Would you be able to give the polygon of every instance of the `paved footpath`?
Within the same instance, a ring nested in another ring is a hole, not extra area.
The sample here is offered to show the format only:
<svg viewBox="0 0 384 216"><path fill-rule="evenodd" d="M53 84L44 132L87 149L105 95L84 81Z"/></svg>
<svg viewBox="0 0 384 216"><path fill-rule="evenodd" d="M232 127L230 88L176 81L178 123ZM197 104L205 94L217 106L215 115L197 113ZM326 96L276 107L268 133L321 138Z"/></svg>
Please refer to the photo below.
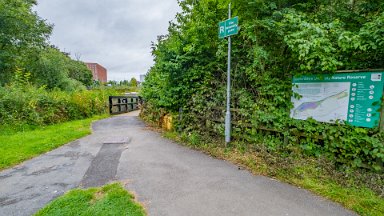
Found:
<svg viewBox="0 0 384 216"><path fill-rule="evenodd" d="M16 216L31 215L56 197L73 188L82 187L100 186L111 181L117 180L127 183L126 188L135 193L139 201L143 203L151 216L248 216L261 215L265 216L314 215L356 215L337 204L330 202L307 191L261 176L255 176L244 170L240 170L231 163L213 158L197 151L191 150L161 137L158 133L151 131L135 116L136 112L126 115L122 115L99 121L93 124L93 134L21 164L11 169L0 172L0 216Z"/></svg>

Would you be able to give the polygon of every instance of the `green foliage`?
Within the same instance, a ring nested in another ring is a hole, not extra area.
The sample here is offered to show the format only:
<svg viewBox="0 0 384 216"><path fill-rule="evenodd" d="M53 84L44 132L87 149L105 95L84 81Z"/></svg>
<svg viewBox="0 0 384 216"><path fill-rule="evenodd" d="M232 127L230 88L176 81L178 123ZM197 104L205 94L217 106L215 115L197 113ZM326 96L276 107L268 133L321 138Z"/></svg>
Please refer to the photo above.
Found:
<svg viewBox="0 0 384 216"><path fill-rule="evenodd" d="M136 79L135 78L131 78L131 79L129 83L130 86L133 87L137 87L138 83Z"/></svg>
<svg viewBox="0 0 384 216"><path fill-rule="evenodd" d="M134 200L134 196L123 188L121 184L115 182L114 184L106 185L100 188L90 188L85 190L77 189L70 191L63 196L55 200L35 214L37 216L51 215L69 216L80 215L78 216L93 215L97 216L110 215L135 216L142 216L146 215L144 208Z"/></svg>
<svg viewBox="0 0 384 216"><path fill-rule="evenodd" d="M96 90L90 91L86 90L74 92L66 92L58 90L48 91L43 88L37 88L29 84L25 84L21 85L21 82L15 82L16 84L5 87L0 87L0 120L3 125L7 125L17 127L24 125L45 125L58 123L77 119L81 119L107 113L108 109L108 96L116 94L115 90Z"/></svg>
<svg viewBox="0 0 384 216"><path fill-rule="evenodd" d="M73 80L75 80L79 82L83 85L87 86L91 86L93 82L93 78L92 73L83 62L73 60L68 57L67 57L68 77Z"/></svg>
<svg viewBox="0 0 384 216"><path fill-rule="evenodd" d="M18 0L0 0L0 85L3 85L11 80L16 67L24 68L28 56L39 51L43 47L47 46L47 40L53 28L49 25L34 12L32 12L32 8L36 2L32 1Z"/></svg>
<svg viewBox="0 0 384 216"><path fill-rule="evenodd" d="M303 154L317 157L326 156L336 164L338 168L349 169L365 169L375 171L383 171L384 155L384 134L376 129L355 128L338 122L334 124L319 123L313 120L301 121L291 119L289 115L291 106L292 89L291 76L308 73L332 73L337 70L375 68L384 68L383 26L384 20L384 2L379 0L369 0L352 1L348 0L334 1L326 0L314 1L262 0L254 1L238 0L233 2L233 16L239 16L241 30L238 36L233 36L232 47L232 97L231 106L234 110L232 118L234 123L232 130L234 137L238 140L250 143L262 143L270 152L286 146L299 147ZM227 18L227 8L229 1L221 0L179 1L182 10L176 17L176 22L170 24L168 35L159 36L157 42L153 44L154 65L149 72L141 90L141 94L146 102L144 113L146 119L156 121L164 113L170 112L175 114L182 108L182 119L177 122L178 126L188 132L194 132L222 138L224 132L223 123L225 111L227 41L218 39L218 22Z"/></svg>
<svg viewBox="0 0 384 216"><path fill-rule="evenodd" d="M84 85L90 86L92 83L92 75L89 69L85 65L84 63L72 60L67 56L58 50L53 48L48 48L41 52L38 57L36 61L30 63L28 68L31 70L32 74L31 81L35 84L39 86L44 86L48 89L52 89L57 88L62 90L71 91L86 89Z"/></svg>
<svg viewBox="0 0 384 216"><path fill-rule="evenodd" d="M52 30L52 26L48 24L34 12L33 13L32 8L36 3L36 1L13 0L0 0L0 87L10 83L15 75L15 71L19 68L29 70L31 76L28 81L39 86L44 86L49 89L59 88L59 89L71 91L82 89L92 84L92 74L87 68L84 63L70 59L67 54L61 53L57 48L49 45L48 40Z"/></svg>
<svg viewBox="0 0 384 216"><path fill-rule="evenodd" d="M23 88L25 86L30 85L31 73L29 72L25 72L19 68L16 68L13 82L15 86L19 88Z"/></svg>

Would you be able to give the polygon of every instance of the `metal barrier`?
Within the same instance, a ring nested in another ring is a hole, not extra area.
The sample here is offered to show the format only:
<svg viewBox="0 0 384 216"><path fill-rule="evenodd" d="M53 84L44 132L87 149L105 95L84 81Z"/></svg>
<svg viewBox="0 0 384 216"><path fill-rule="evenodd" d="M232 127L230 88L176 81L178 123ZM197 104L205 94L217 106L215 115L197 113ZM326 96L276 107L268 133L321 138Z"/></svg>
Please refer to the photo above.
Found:
<svg viewBox="0 0 384 216"><path fill-rule="evenodd" d="M109 108L110 114L117 114L126 113L138 109L139 99L139 97L137 96L109 96Z"/></svg>

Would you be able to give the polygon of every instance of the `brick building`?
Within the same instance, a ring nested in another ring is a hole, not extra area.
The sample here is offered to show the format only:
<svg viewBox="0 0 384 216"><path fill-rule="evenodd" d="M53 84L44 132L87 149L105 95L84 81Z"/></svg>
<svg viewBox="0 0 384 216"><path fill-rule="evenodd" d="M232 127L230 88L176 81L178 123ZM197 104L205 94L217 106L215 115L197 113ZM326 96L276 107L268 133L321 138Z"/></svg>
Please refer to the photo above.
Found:
<svg viewBox="0 0 384 216"><path fill-rule="evenodd" d="M96 81L97 80L102 83L106 83L107 81L107 72L106 68L105 68L97 63L85 63L90 70L92 71L93 79L94 80Z"/></svg>

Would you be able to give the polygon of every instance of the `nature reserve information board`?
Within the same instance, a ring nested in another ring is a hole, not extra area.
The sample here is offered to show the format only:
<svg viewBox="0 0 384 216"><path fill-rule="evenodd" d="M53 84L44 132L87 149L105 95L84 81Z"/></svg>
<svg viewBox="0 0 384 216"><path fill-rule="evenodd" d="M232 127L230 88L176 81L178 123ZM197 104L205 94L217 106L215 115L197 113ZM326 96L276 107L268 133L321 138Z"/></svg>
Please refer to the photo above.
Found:
<svg viewBox="0 0 384 216"><path fill-rule="evenodd" d="M298 76L293 78L293 92L302 96L298 98L293 96L291 100L294 106L291 111L291 117L295 119L300 119L305 120L311 117L316 120L322 122L334 122L338 120L344 121L355 126L373 128L379 126L380 116L380 107L383 94L384 72L361 72L357 73L344 73Z"/></svg>

